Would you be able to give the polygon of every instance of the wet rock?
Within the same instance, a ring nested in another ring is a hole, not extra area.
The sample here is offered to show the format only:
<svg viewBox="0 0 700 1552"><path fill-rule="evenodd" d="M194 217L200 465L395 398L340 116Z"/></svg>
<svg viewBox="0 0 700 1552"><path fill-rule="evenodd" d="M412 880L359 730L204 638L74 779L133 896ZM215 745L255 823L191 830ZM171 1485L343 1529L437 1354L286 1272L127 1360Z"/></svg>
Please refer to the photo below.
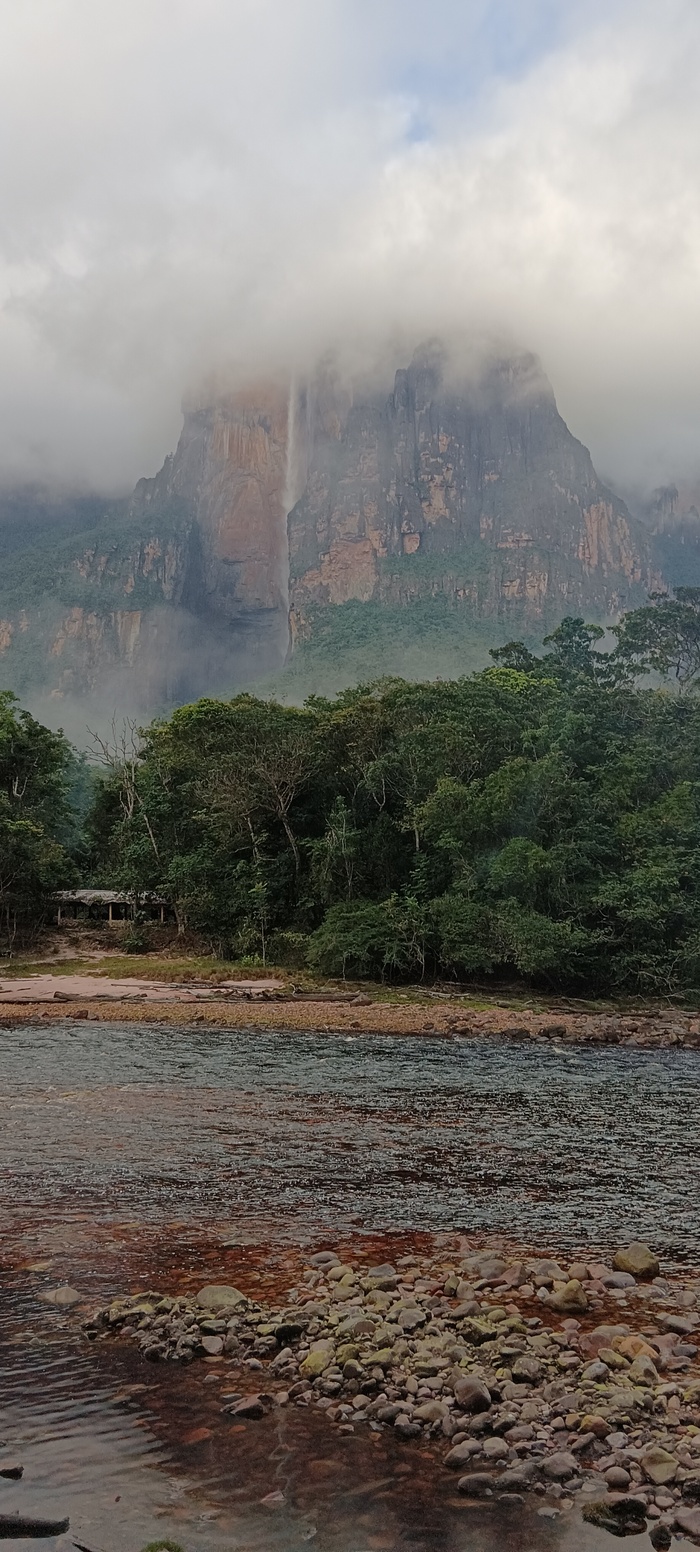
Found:
<svg viewBox="0 0 700 1552"><path fill-rule="evenodd" d="M231 1416L239 1418L260 1419L265 1415L266 1407L264 1402L259 1394L244 1396L243 1398L222 1409Z"/></svg>
<svg viewBox="0 0 700 1552"><path fill-rule="evenodd" d="M23 1466L14 1464L0 1468L0 1478L12 1480L18 1480L22 1478L24 1469Z"/></svg>
<svg viewBox="0 0 700 1552"><path fill-rule="evenodd" d="M537 1480L540 1474L540 1466L539 1462L532 1460L521 1463L506 1470L496 1478L496 1485L501 1492L521 1492L529 1490Z"/></svg>
<svg viewBox="0 0 700 1552"><path fill-rule="evenodd" d="M532 1280L537 1288L542 1287L551 1287L555 1281L565 1283L569 1280L566 1273L554 1260L540 1260L533 1268L531 1274Z"/></svg>
<svg viewBox="0 0 700 1552"><path fill-rule="evenodd" d="M196 1303L201 1307L208 1310L230 1310L238 1307L246 1303L245 1296L234 1287L226 1285L207 1285L200 1290L196 1296Z"/></svg>
<svg viewBox="0 0 700 1552"><path fill-rule="evenodd" d="M646 1279L652 1279L658 1276L660 1271L659 1261L647 1245L642 1242L633 1242L625 1249L618 1250L613 1259L613 1266L615 1270L632 1274L635 1278Z"/></svg>
<svg viewBox="0 0 700 1552"><path fill-rule="evenodd" d="M675 1480L679 1465L677 1458L660 1445L655 1445L644 1453L640 1459L640 1463L643 1473L647 1480L657 1486L661 1486Z"/></svg>
<svg viewBox="0 0 700 1552"><path fill-rule="evenodd" d="M416 1422L407 1414L403 1413L398 1415L394 1422L394 1428L396 1432L400 1437L407 1438L415 1437L422 1432L420 1423Z"/></svg>
<svg viewBox="0 0 700 1552"><path fill-rule="evenodd" d="M672 1534L667 1525L659 1524L651 1529L649 1538L652 1546L656 1552L667 1552L672 1546L673 1539Z"/></svg>
<svg viewBox="0 0 700 1552"><path fill-rule="evenodd" d="M444 1464L451 1469L462 1469L463 1465L469 1461L474 1454L480 1453L481 1445L475 1439L468 1439L453 1447L444 1458Z"/></svg>
<svg viewBox="0 0 700 1552"><path fill-rule="evenodd" d="M25 1538L37 1538L58 1536L64 1534L69 1528L70 1521L68 1517L58 1520L41 1519L18 1514L0 1514L0 1538L4 1539Z"/></svg>
<svg viewBox="0 0 700 1552"><path fill-rule="evenodd" d="M582 1517L588 1523L608 1531L615 1536L623 1536L637 1534L643 1534L646 1529L646 1504L641 1500L630 1497L600 1500L583 1506Z"/></svg>
<svg viewBox="0 0 700 1552"><path fill-rule="evenodd" d="M458 1491L470 1497L477 1498L486 1498L492 1496L494 1483L492 1477L484 1473L471 1473L460 1478L457 1484Z"/></svg>
<svg viewBox="0 0 700 1552"><path fill-rule="evenodd" d="M491 1393L483 1381L472 1375L463 1375L454 1381L453 1389L456 1400L461 1408L470 1414L483 1413L490 1409L492 1402Z"/></svg>
<svg viewBox="0 0 700 1552"><path fill-rule="evenodd" d="M81 1300L81 1294L69 1286L63 1286L58 1288L48 1290L40 1295L43 1301L60 1308L70 1308Z"/></svg>

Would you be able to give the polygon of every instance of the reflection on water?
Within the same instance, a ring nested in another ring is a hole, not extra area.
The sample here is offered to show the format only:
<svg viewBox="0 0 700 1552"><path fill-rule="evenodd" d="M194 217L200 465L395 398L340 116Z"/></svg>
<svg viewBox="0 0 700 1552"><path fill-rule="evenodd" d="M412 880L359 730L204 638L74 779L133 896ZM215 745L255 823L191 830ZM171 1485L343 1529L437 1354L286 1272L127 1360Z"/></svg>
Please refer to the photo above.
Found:
<svg viewBox="0 0 700 1552"><path fill-rule="evenodd" d="M71 1516L71 1533L46 1546L72 1548L73 1536L94 1552L135 1552L145 1541L169 1533L194 1552L207 1547L293 1552L308 1543L327 1552L589 1552L612 1545L608 1537L564 1513L554 1522L537 1516L538 1502L468 1507L421 1447L399 1443L391 1433L338 1436L316 1412L289 1407L258 1423L232 1425L219 1411L225 1372L218 1363L151 1367L130 1347L85 1344L78 1334L80 1314L50 1308L38 1297L46 1286L68 1281L95 1303L113 1290L151 1285L190 1287L221 1274L257 1297L289 1287L299 1273L298 1244L377 1242L390 1230L393 1254L441 1230L492 1228L551 1245L620 1239L629 1228L682 1255L700 1248L700 1207L690 1190L699 1148L690 1126L700 1098L700 1060L695 1053L569 1052L501 1044L332 1037L109 1026L79 1022L2 1032L0 1131L3 1293L0 1315L0 1458L24 1463L23 1482L0 1481L0 1511ZM625 1542L650 1549L647 1536Z"/></svg>

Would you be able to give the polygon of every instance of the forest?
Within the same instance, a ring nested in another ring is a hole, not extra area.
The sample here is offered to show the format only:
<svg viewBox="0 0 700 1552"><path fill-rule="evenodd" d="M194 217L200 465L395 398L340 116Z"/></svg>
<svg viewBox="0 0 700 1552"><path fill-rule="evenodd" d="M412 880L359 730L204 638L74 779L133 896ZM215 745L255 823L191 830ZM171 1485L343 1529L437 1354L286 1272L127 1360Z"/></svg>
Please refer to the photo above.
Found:
<svg viewBox="0 0 700 1552"><path fill-rule="evenodd" d="M421 683L388 678L294 707L242 693L227 701L205 699L97 745L101 763L85 764L62 737L43 728L6 693L0 697L0 904L6 937L46 917L54 890L81 882L129 890L136 902L152 892L170 901L179 927L225 958L307 968L323 976L403 980L527 981L540 986L595 994L673 995L700 989L700 623L700 590L687 588L652 599L615 626L613 650L602 651L603 629L569 617L546 640L538 656L518 641L492 652L492 666L467 678Z"/></svg>

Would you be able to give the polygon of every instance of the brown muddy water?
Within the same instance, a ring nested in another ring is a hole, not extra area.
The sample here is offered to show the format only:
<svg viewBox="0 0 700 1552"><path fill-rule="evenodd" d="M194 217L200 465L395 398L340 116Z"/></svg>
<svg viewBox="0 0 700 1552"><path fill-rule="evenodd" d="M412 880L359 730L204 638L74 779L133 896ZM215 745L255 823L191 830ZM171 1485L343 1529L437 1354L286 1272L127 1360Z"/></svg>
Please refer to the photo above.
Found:
<svg viewBox="0 0 700 1552"><path fill-rule="evenodd" d="M671 1259L700 1258L699 1152L700 1053L576 1050L487 1041L252 1032L68 1022L0 1030L0 1466L16 1460L25 1466L22 1482L0 1481L0 1512L72 1517L70 1532L43 1545L64 1552L77 1540L93 1552L136 1552L148 1540L171 1535L189 1551L295 1552L308 1544L324 1552L594 1552L612 1544L606 1534L584 1526L575 1511L545 1521L540 1503L468 1507L428 1450L395 1440L391 1431L340 1436L313 1409L279 1408L265 1420L232 1426L220 1409L227 1368L224 1362L152 1366L126 1344L88 1344L80 1335L80 1318L112 1293L152 1287L193 1290L207 1280L231 1281L255 1298L283 1296L299 1277L305 1253L330 1246L374 1260L441 1245L458 1255L460 1236L494 1232L545 1250L617 1244L631 1235L647 1238ZM85 1303L65 1312L42 1302L42 1292L66 1282L80 1291ZM651 1546L645 1535L627 1540L630 1549Z"/></svg>

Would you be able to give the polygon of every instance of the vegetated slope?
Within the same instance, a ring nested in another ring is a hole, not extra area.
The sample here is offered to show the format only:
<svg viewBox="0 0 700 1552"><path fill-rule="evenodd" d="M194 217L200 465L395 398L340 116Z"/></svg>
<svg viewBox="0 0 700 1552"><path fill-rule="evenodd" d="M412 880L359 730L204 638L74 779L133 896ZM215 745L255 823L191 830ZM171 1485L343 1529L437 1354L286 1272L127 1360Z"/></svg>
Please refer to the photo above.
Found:
<svg viewBox="0 0 700 1552"><path fill-rule="evenodd" d="M484 662L488 647L518 633L531 637L572 612L607 621L636 604L659 582L648 532L598 479L586 449L568 432L540 367L532 356L475 359L457 370L440 347L427 347L383 387L346 384L326 365L304 389L268 384L190 404L177 450L154 479L141 481L129 501L88 507L76 507L73 524L46 519L33 557L17 541L17 524L0 523L3 569L0 591L0 684L50 696L56 713L71 696L151 713L205 693L226 693L284 671L286 694L310 687L330 688L387 670L426 676L460 672Z"/></svg>

